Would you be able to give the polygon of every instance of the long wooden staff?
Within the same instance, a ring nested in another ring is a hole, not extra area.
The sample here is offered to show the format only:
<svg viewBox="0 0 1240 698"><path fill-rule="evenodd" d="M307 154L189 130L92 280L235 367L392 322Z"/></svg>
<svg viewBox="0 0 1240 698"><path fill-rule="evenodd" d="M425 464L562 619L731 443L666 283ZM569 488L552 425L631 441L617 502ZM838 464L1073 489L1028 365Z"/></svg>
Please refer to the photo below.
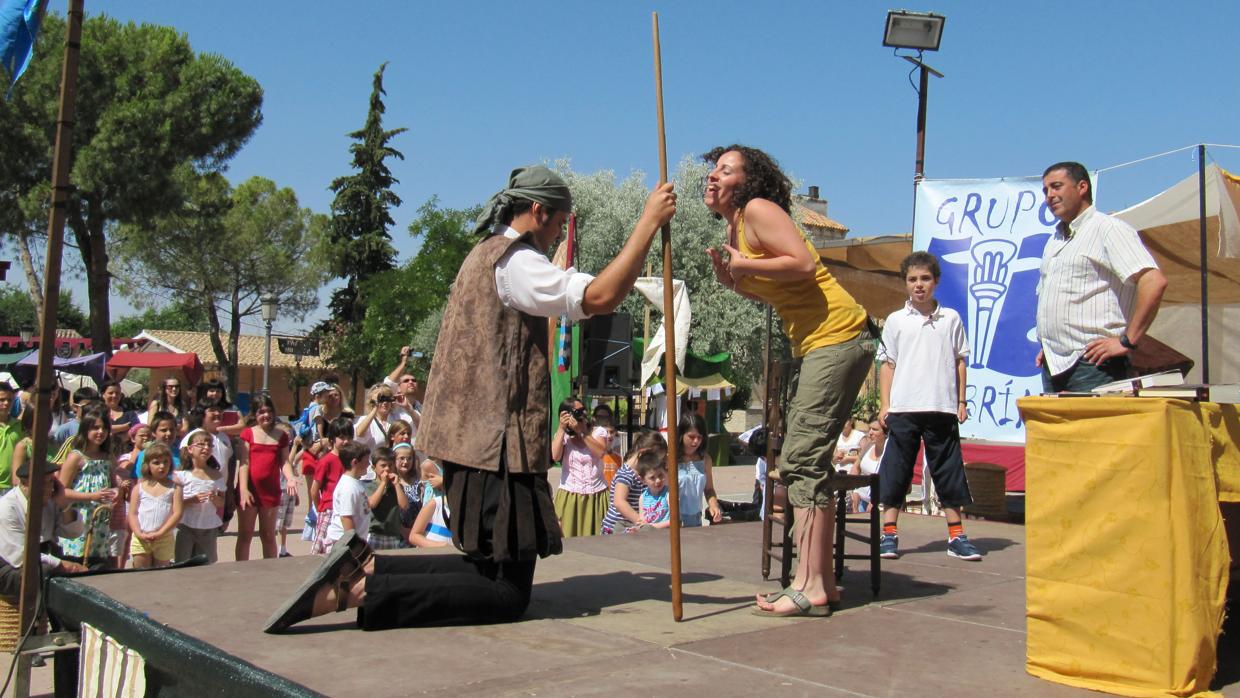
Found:
<svg viewBox="0 0 1240 698"><path fill-rule="evenodd" d="M63 238L67 204L71 191L72 136L75 119L79 52L84 15L83 0L70 0L66 24L66 34L52 172L52 202L49 220L44 281L44 299L37 370L32 452L29 461L29 491L20 603L21 635L29 634L35 621L41 587L40 574L41 570L40 551L44 506L44 489L43 464L46 460L51 419L51 395L58 388L55 382L54 353L60 285ZM96 351L107 351L108 347L96 347Z"/></svg>
<svg viewBox="0 0 1240 698"><path fill-rule="evenodd" d="M661 229L662 248L665 351L665 374L669 488L672 605L675 622L682 620L679 491L678 482L678 452L679 448L676 374L671 232L670 222ZM669 181L665 137L658 13L652 12L653 38L660 175L659 186Z"/></svg>

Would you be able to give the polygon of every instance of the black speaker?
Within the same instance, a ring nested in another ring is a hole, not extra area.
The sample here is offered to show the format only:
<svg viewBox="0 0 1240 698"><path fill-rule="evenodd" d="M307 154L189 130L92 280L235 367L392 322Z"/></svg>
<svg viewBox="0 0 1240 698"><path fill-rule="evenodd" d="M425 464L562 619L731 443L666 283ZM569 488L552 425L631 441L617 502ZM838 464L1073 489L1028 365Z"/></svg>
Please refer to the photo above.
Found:
<svg viewBox="0 0 1240 698"><path fill-rule="evenodd" d="M632 325L631 316L625 312L591 317L585 323L583 329L583 351L581 371L586 381L587 390L593 395L613 393L627 394L632 384Z"/></svg>

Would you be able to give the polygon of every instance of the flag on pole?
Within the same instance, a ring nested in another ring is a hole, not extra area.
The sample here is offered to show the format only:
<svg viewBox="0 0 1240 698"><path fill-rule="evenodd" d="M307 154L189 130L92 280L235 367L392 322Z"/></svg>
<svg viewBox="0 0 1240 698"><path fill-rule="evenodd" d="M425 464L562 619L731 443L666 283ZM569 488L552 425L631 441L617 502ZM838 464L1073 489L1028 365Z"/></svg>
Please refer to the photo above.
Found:
<svg viewBox="0 0 1240 698"><path fill-rule="evenodd" d="M9 88L6 94L6 98L11 96L12 89L18 79L25 71L32 57L34 44L47 0L0 0L0 61L9 77Z"/></svg>
<svg viewBox="0 0 1240 698"><path fill-rule="evenodd" d="M555 362L550 368L551 390L552 398L548 424L549 436L553 436L558 427L559 419L557 406L568 396L573 393L572 384L579 371L579 359L575 350L580 346L580 325L569 322L567 316L560 316L557 321L548 321L548 326L552 336L548 349L556 355L548 359ZM576 237L576 223L575 216L570 216L568 236L558 247L552 261L558 267L567 269L573 266Z"/></svg>
<svg viewBox="0 0 1240 698"><path fill-rule="evenodd" d="M566 373L570 371L572 360L571 323L566 315L561 315L559 322L559 339L557 349L557 358L556 369L557 373ZM564 264L564 268L572 267L575 255L576 217L574 213L569 217L568 226L568 233L566 241L566 260Z"/></svg>

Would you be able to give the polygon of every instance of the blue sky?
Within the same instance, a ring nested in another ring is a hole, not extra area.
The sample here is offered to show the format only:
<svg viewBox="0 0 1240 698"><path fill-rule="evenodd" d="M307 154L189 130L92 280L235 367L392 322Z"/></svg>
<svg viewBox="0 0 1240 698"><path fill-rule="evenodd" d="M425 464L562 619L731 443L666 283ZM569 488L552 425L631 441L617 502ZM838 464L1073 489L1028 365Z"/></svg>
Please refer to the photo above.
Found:
<svg viewBox="0 0 1240 698"><path fill-rule="evenodd" d="M907 78L910 66L880 44L887 5L865 2L670 2L662 7L642 2L361 2L87 0L87 14L105 13L122 20L170 25L187 34L196 51L219 53L258 80L265 90L264 124L229 167L234 182L259 174L294 189L305 206L327 213L330 180L348 172L348 133L362 126L373 72L386 60L387 126L411 129L394 143L407 158L392 165L404 205L395 212L394 240L404 259L417 251L405 230L419 205L435 195L449 208L479 203L500 187L513 165L569 157L576 171L644 171L653 184L657 161L650 12L660 12L668 153L673 165L681 157L734 141L764 148L804 185L818 184L834 218L864 236L910 231L916 95ZM925 60L947 76L930 85L926 172L932 179L1036 175L1050 162L1073 158L1096 170L1195 143L1237 143L1237 81L1225 67L1234 63L1232 30L1240 20L1240 3L928 2L908 8L947 15L941 50ZM1099 187L1101 209L1116 210L1146 198L1197 170L1191 151L1104 174ZM1209 155L1226 169L1240 170L1240 150L1216 149Z"/></svg>

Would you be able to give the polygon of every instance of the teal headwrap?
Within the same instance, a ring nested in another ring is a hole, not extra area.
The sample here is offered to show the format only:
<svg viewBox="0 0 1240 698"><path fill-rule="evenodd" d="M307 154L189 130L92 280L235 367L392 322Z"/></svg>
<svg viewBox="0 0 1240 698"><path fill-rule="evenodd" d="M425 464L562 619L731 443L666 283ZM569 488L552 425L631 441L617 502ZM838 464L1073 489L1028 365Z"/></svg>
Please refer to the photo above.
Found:
<svg viewBox="0 0 1240 698"><path fill-rule="evenodd" d="M475 228L475 234L488 234L495 225L506 217L513 204L520 200L526 200L536 202L560 211L570 211L572 204L572 198L568 186L561 177L543 165L532 165L514 169L510 175L507 187L491 197L477 221Z"/></svg>

